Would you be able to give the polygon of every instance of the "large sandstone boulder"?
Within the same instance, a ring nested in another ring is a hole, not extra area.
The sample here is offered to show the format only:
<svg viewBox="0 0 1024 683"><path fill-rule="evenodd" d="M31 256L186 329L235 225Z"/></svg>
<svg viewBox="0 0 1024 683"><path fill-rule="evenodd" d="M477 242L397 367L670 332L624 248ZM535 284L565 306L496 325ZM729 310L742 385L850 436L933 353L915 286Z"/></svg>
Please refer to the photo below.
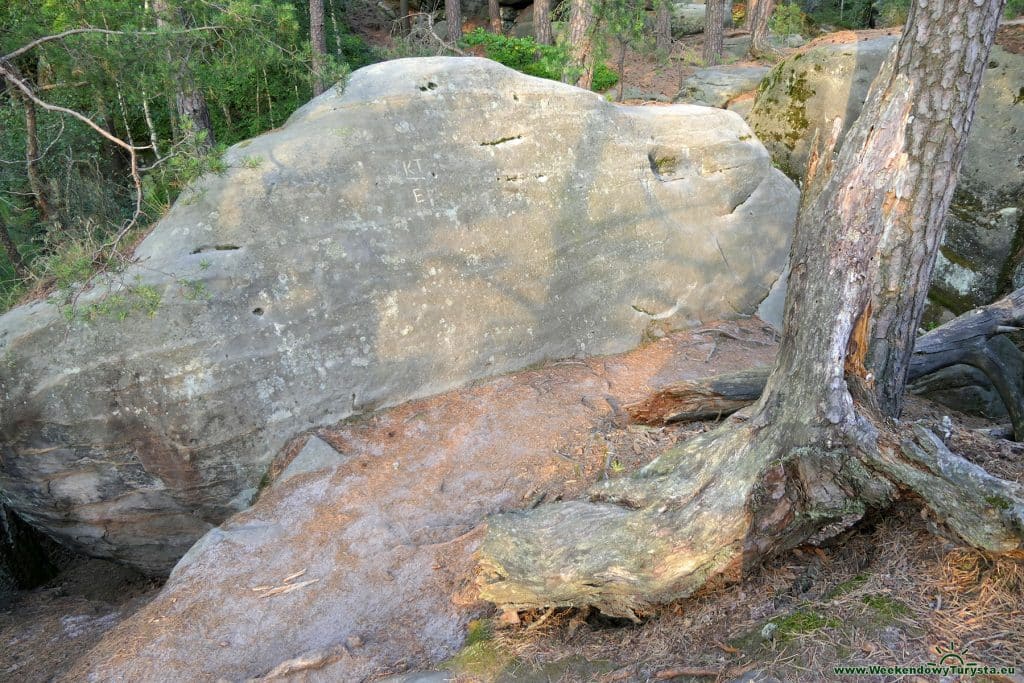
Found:
<svg viewBox="0 0 1024 683"><path fill-rule="evenodd" d="M1024 91L1024 55L1011 53L997 46L993 50L979 99L962 173L933 279L932 300L956 313L993 301L1000 293L1020 285L1012 281L1020 265L1019 233L1024 212L1024 105L1020 94ZM859 114L870 85L882 62L898 38L894 34L864 39L849 33L845 40L832 37L782 61L762 83L755 105L746 119L771 152L777 165L793 178L803 177L809 148L815 129L841 116L847 129Z"/></svg>
<svg viewBox="0 0 1024 683"><path fill-rule="evenodd" d="M551 359L618 352L636 346L652 328L679 328L703 320L752 312L777 277L786 259L799 194L738 116L725 111L684 105L655 108L617 107L584 90L519 74L486 59L433 58L391 61L366 68L296 112L283 128L235 146L225 157L230 170L204 179L179 201L137 249L138 263L111 285L82 294L77 305L93 319L67 322L55 304L37 301L0 317L0 487L18 513L49 533L86 551L156 573L166 572L199 536L251 501L273 458L292 437L311 428Z"/></svg>
<svg viewBox="0 0 1024 683"><path fill-rule="evenodd" d="M674 101L728 109L730 101L757 88L771 68L763 66L742 66L724 65L698 69L684 80L681 88Z"/></svg>

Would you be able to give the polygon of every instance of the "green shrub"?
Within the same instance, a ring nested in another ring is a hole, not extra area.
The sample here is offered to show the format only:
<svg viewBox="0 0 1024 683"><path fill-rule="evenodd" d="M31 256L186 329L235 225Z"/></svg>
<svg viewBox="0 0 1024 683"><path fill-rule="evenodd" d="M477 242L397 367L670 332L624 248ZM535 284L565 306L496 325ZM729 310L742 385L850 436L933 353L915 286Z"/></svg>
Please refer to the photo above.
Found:
<svg viewBox="0 0 1024 683"><path fill-rule="evenodd" d="M487 57L504 65L526 74L557 81L561 79L563 71L568 60L568 52L565 46L547 46L536 43L534 39L529 37L519 38L507 37L487 32L480 27L464 37L463 44L469 47L482 47ZM604 91L614 86L619 80L618 74L601 62L596 66L592 87L593 91Z"/></svg>
<svg viewBox="0 0 1024 683"><path fill-rule="evenodd" d="M791 35L797 35L806 32L807 18L797 3L784 3L776 6L769 23L770 28L773 33L786 36Z"/></svg>

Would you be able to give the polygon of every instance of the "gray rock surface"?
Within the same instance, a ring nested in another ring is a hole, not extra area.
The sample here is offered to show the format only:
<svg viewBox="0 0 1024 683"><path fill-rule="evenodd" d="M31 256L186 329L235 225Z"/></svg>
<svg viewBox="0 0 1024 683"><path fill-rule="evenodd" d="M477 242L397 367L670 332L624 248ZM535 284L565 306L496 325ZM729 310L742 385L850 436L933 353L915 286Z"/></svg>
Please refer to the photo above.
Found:
<svg viewBox="0 0 1024 683"><path fill-rule="evenodd" d="M143 291L161 298L152 315L136 310L67 323L52 302L29 303L0 317L0 487L25 519L80 549L154 573L165 573L198 537L249 503L274 457L291 438L310 428L552 359L618 352L636 346L648 331L752 312L776 279L786 259L799 194L737 115L721 110L683 105L653 108L614 106L593 93L516 72L477 57L395 60L367 67L297 111L283 128L235 146L225 156L229 171L207 177L183 197L137 249L138 262L111 288L128 306ZM100 286L78 299L85 311L109 291Z"/></svg>
<svg viewBox="0 0 1024 683"><path fill-rule="evenodd" d="M706 24L706 4L688 3L672 3L672 15L671 28L673 36L678 38L684 36L702 33ZM731 12L725 12L723 26L728 27L732 26L732 17Z"/></svg>
<svg viewBox="0 0 1024 683"><path fill-rule="evenodd" d="M734 66L726 65L699 69L684 81L675 101L678 102L725 108L730 101L738 96L756 89L771 68L764 66Z"/></svg>
<svg viewBox="0 0 1024 683"><path fill-rule="evenodd" d="M1024 55L1013 54L995 46L985 75L961 176L933 280L932 299L957 314L989 302L1010 289L1015 273L1020 272L1021 256L1018 243L1024 212L1024 89ZM771 152L777 165L792 177L802 178L814 130L841 116L847 129L859 114L870 85L881 63L897 40L896 36L881 36L859 41L816 44L778 64L763 82L755 104L746 119Z"/></svg>

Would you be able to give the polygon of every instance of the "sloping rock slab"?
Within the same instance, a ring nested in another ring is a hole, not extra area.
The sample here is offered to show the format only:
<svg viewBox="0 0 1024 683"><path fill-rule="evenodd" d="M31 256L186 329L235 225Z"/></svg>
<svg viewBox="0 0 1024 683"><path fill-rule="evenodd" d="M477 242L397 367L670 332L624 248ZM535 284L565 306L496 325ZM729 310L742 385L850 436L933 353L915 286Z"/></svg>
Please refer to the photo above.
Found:
<svg viewBox="0 0 1024 683"><path fill-rule="evenodd" d="M481 519L486 514L577 495L608 468L612 458L627 459L625 443L613 454L600 436L614 430L615 406L633 401L668 382L771 362L775 347L769 332L755 319L706 332L677 334L621 356L558 363L395 408L367 419L320 431L318 437L346 454L348 460L273 483L256 504L208 534L180 562L158 598L118 626L69 675L68 680L194 681L237 680L270 672L300 672L307 681L354 681L393 671L402 664L425 668L451 655L463 641L467 620L490 608L475 602L473 553L482 539Z"/></svg>
<svg viewBox="0 0 1024 683"><path fill-rule="evenodd" d="M236 146L225 155L229 171L208 177L179 200L137 251L140 262L121 278L128 286L91 321L68 324L53 304L41 302L14 309L0 319L0 487L20 514L49 533L96 556L116 559L152 573L165 573L204 531L249 503L272 458L296 433L358 413L433 394L546 360L618 352L635 347L652 326L679 328L701 320L752 312L785 263L797 202L797 188L773 167L766 151L736 114L698 107L631 108L614 106L593 93L521 74L486 59L432 58L389 61L362 69L294 114L285 127ZM140 290L161 300L152 316L135 309ZM78 299L85 311L106 293L102 287Z"/></svg>

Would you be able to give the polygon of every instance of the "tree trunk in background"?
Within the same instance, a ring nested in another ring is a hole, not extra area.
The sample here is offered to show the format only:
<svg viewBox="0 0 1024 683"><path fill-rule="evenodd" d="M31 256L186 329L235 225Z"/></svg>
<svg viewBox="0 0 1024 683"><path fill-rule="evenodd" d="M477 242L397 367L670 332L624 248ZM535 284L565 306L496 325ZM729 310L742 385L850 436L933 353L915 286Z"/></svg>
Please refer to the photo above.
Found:
<svg viewBox="0 0 1024 683"><path fill-rule="evenodd" d="M445 14L447 25L447 39L450 44L457 45L462 36L461 25L461 11L460 0L445 0Z"/></svg>
<svg viewBox="0 0 1024 683"><path fill-rule="evenodd" d="M38 138L37 112L35 104L18 89L13 87L9 89L14 97L20 101L23 106L26 130L26 172L31 190L34 196L34 202L40 216L40 221L44 223L50 223L55 217L43 177L39 169L40 153ZM15 77L20 79L20 74Z"/></svg>
<svg viewBox="0 0 1024 683"><path fill-rule="evenodd" d="M753 20L760 2L759 0L747 0L745 8L744 18L742 26L742 30L750 32L752 30Z"/></svg>
<svg viewBox="0 0 1024 683"><path fill-rule="evenodd" d="M533 7L533 16L535 32L535 39L538 44L545 45L549 45L553 44L552 28L550 17L550 0L535 0Z"/></svg>
<svg viewBox="0 0 1024 683"><path fill-rule="evenodd" d="M773 51L770 44L768 31L769 23L775 4L774 0L757 0L755 10L751 19L751 40L750 55L756 59L772 56Z"/></svg>
<svg viewBox="0 0 1024 683"><path fill-rule="evenodd" d="M169 55L170 59L176 59L178 63L177 90L175 98L176 111L183 125L181 126L186 136L190 138L193 146L200 150L207 151L214 147L215 137L206 100L202 91L197 88L186 58ZM177 24L187 27L191 24L191 19L181 10L170 10L167 0L153 0L153 9L156 15L156 20L159 27L173 26Z"/></svg>
<svg viewBox="0 0 1024 683"><path fill-rule="evenodd" d="M723 26L725 15L726 0L707 0L704 35L703 58L705 66L714 66L720 63L722 55L724 37L723 32Z"/></svg>
<svg viewBox="0 0 1024 683"><path fill-rule="evenodd" d="M656 10L655 34L656 46L656 50L662 54L670 54L672 47L671 19L672 17L670 0L658 0Z"/></svg>
<svg viewBox="0 0 1024 683"><path fill-rule="evenodd" d="M595 61L593 46L593 35L596 23L591 0L571 0L571 6L568 33L569 48L570 54L563 73L563 81L576 85L582 88L588 89L592 86Z"/></svg>
<svg viewBox="0 0 1024 683"><path fill-rule="evenodd" d="M27 265L24 259L18 250L12 238L6 225L0 224L0 243L8 260L11 264L18 278L26 278L29 273Z"/></svg>
<svg viewBox="0 0 1024 683"><path fill-rule="evenodd" d="M949 451L940 439L921 426L896 428L873 411L873 394L864 364L877 283L919 283L922 297L934 248L925 227L943 221L981 79L1002 10L1002 0L959 0L942 3L913 3L900 46L883 65L838 157L832 157L842 126L836 121L826 145L817 145L809 163L801 209L790 258L791 272L780 351L762 397L746 414L670 450L633 476L595 484L585 501L564 502L492 517L481 549L479 582L483 598L515 608L591 605L613 616L635 618L653 605L690 595L715 575L734 580L767 557L804 543L821 543L900 497L921 502L928 517L967 544L996 553L1024 548L1024 485L999 479ZM895 240L924 259L895 259L884 252Z"/></svg>
<svg viewBox="0 0 1024 683"><path fill-rule="evenodd" d="M313 92L314 96L322 94L326 89L325 78L326 56L327 52L325 30L324 26L325 20L323 0L309 0L310 26L310 33L312 52L312 58L311 62L313 79Z"/></svg>
<svg viewBox="0 0 1024 683"><path fill-rule="evenodd" d="M400 0L399 5L399 30L402 36L406 36L409 32L410 28L409 21L409 0Z"/></svg>
<svg viewBox="0 0 1024 683"><path fill-rule="evenodd" d="M502 24L500 12L499 0L488 0L488 12L490 29L494 34L502 34Z"/></svg>

